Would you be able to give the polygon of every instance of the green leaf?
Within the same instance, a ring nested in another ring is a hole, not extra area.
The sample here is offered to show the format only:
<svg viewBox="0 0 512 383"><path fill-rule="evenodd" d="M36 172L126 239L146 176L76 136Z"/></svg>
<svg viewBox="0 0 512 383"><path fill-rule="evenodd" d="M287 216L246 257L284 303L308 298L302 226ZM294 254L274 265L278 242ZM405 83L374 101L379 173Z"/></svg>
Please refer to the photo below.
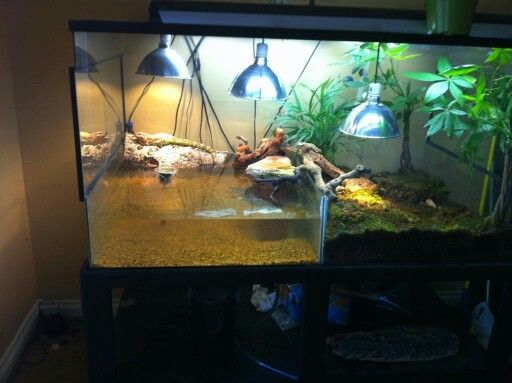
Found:
<svg viewBox="0 0 512 383"><path fill-rule="evenodd" d="M452 66L446 57L440 57L437 62L437 69L439 73L441 73L449 71L451 68L452 70Z"/></svg>
<svg viewBox="0 0 512 383"><path fill-rule="evenodd" d="M439 97L444 94L445 94L449 87L449 82L447 81L442 81L432 84L427 90L425 96L425 102L431 102Z"/></svg>
<svg viewBox="0 0 512 383"><path fill-rule="evenodd" d="M420 72L412 72L408 71L410 72L405 72L404 75L412 79L418 80L421 81L425 81L429 82L440 81L445 80L445 78L438 75L432 73Z"/></svg>
<svg viewBox="0 0 512 383"><path fill-rule="evenodd" d="M459 86L470 89L473 88L473 84L465 79L466 78L461 77L457 76L459 77L454 77L450 80Z"/></svg>
<svg viewBox="0 0 512 383"><path fill-rule="evenodd" d="M508 64L512 59L512 49L508 48L493 48L485 61L487 63L497 61L500 66Z"/></svg>
<svg viewBox="0 0 512 383"><path fill-rule="evenodd" d="M489 54L486 60L484 61L487 63L494 61L500 56L501 50L500 48L493 48Z"/></svg>
<svg viewBox="0 0 512 383"><path fill-rule="evenodd" d="M452 114L454 114L460 116L467 115L467 113L465 111L457 109L452 109L448 111Z"/></svg>
<svg viewBox="0 0 512 383"><path fill-rule="evenodd" d="M427 134L426 132L427 137L430 137L438 132L443 129L445 122L446 117L446 113L444 112L436 115L429 121L428 121L426 125L428 127Z"/></svg>
<svg viewBox="0 0 512 383"><path fill-rule="evenodd" d="M479 98L479 96L483 95L485 90L486 82L485 75L482 73L481 73L477 84L476 91L476 98Z"/></svg>
<svg viewBox="0 0 512 383"><path fill-rule="evenodd" d="M449 88L450 92L454 98L460 105L463 105L464 103L463 93L461 90L455 83L451 82L450 81Z"/></svg>
<svg viewBox="0 0 512 383"><path fill-rule="evenodd" d="M460 75L462 76L458 76L455 78L459 78L459 77L467 81L473 85L476 83L476 78L472 76L468 75Z"/></svg>
<svg viewBox="0 0 512 383"><path fill-rule="evenodd" d="M394 60L401 61L408 60L422 55L420 54L409 54L411 55L407 55L393 58L396 59Z"/></svg>
<svg viewBox="0 0 512 383"><path fill-rule="evenodd" d="M453 134L457 137L461 137L464 133L467 130L471 128L469 124L462 118L458 116L456 116L454 120L453 129L452 128Z"/></svg>
<svg viewBox="0 0 512 383"><path fill-rule="evenodd" d="M453 68L443 73L444 76L449 77L460 76L468 74L473 72L479 69L480 68L479 66L468 64L470 65L461 65Z"/></svg>
<svg viewBox="0 0 512 383"><path fill-rule="evenodd" d="M491 133L495 131L495 127L493 125L489 124L485 124L481 125L481 130L487 132L487 133Z"/></svg>

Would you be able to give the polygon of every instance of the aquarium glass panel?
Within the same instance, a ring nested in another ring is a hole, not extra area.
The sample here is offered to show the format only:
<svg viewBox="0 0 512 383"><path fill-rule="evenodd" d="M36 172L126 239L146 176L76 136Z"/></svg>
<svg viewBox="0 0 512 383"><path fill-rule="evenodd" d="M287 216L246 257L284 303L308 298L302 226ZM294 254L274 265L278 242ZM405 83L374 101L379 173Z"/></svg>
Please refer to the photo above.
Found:
<svg viewBox="0 0 512 383"><path fill-rule="evenodd" d="M509 188L502 188L502 175L510 170L510 122L506 100L511 91L510 51L491 48L370 42L176 35L76 33L77 44L96 59L106 75L96 80L103 90L116 89L108 99L116 99L115 105L125 105L125 130L105 95L89 77L97 73L80 73L96 96L79 96L80 125L89 134L116 133L123 145L110 152L113 161L94 173L98 175L87 199L92 265L104 267L198 266L389 262L476 259L490 253L499 257L506 256L506 228L511 218ZM98 151L93 152L91 162L105 163ZM400 134L392 139L396 132L388 118L394 115ZM107 122L97 128L93 122L100 116ZM122 89L117 75L122 61ZM364 123L357 129L346 129Z"/></svg>
<svg viewBox="0 0 512 383"><path fill-rule="evenodd" d="M121 55L114 55L103 46L113 39L106 36L97 42L89 41L83 33L76 33L75 38L75 89L77 100L77 109L80 138L81 159L84 187L86 193L92 188L92 184L118 147L124 140L124 118L122 84L122 62Z"/></svg>

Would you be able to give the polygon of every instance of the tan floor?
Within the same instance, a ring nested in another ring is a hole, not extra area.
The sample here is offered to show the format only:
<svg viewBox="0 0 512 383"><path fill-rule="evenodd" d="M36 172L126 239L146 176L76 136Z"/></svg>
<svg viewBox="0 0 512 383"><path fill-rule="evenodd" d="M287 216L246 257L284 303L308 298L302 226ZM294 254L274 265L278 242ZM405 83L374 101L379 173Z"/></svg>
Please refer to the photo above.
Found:
<svg viewBox="0 0 512 383"><path fill-rule="evenodd" d="M20 362L13 374L9 383L87 383L87 370L85 346L85 342L82 330L68 338L61 338L64 342L68 341L69 343L60 345L58 349L52 350L49 342L44 342L44 339L40 337L33 343L25 353L24 357L24 361ZM41 361L43 349L46 353L46 358L40 363L32 365L27 363Z"/></svg>

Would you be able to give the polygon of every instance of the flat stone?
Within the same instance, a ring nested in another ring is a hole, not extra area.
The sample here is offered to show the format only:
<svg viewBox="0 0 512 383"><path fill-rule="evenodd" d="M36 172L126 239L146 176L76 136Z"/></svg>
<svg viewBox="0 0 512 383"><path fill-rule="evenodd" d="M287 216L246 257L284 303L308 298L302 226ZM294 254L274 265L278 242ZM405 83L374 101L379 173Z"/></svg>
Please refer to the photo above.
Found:
<svg viewBox="0 0 512 383"><path fill-rule="evenodd" d="M445 358L457 354L459 350L459 338L447 329L430 326L423 326L403 325L371 331L359 331L332 335L327 338L327 344L331 346L334 353L344 359L380 362L400 362L427 361Z"/></svg>
<svg viewBox="0 0 512 383"><path fill-rule="evenodd" d="M290 159L285 156L269 156L261 160L248 166L246 170L246 174L259 178L274 178L291 177L295 175L295 168L292 164Z"/></svg>

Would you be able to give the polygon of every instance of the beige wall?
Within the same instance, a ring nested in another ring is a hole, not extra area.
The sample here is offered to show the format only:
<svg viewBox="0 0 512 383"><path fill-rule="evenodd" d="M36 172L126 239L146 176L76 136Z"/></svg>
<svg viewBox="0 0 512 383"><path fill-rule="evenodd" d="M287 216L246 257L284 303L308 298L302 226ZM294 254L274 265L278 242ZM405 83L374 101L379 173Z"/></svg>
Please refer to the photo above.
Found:
<svg viewBox="0 0 512 383"><path fill-rule="evenodd" d="M68 25L69 19L106 19L145 20L149 1L125 0L70 0L41 1L37 0L10 0L9 5L9 22L10 44L15 96L28 207L39 293L40 298L76 298L79 294L78 274L81 264L86 256L87 244L83 205L78 201L72 125L67 69L72 63L72 43Z"/></svg>
<svg viewBox="0 0 512 383"><path fill-rule="evenodd" d="M6 17L6 8L4 3L0 1L0 142L0 358L15 334L19 325L35 301L36 297L36 281L33 262L28 218L19 143L11 74L11 66L8 49L7 31L5 27Z"/></svg>
<svg viewBox="0 0 512 383"><path fill-rule="evenodd" d="M145 20L149 0L8 0L8 25L10 36L10 47L14 87L14 97L16 106L32 243L40 298L70 298L78 296L78 274L80 266L86 255L87 244L83 205L78 202L67 70L72 61L71 37L67 25L69 19L104 19ZM348 0L336 3L352 6L385 6L397 8L420 8L424 0L393 0L381 1ZM488 12L501 13L509 11L508 0L481 0L479 9Z"/></svg>

